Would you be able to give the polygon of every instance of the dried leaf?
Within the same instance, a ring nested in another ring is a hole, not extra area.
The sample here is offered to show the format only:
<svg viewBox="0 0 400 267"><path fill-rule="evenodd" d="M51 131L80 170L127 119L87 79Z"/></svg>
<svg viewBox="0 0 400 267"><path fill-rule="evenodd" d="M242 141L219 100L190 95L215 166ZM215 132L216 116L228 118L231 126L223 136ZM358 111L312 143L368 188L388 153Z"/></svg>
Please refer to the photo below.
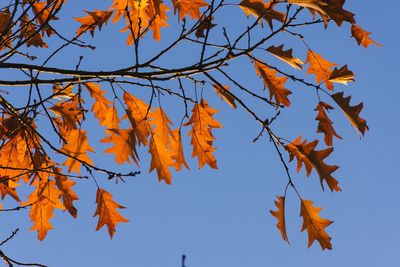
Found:
<svg viewBox="0 0 400 267"><path fill-rule="evenodd" d="M223 87L216 84L213 85L214 90L218 96L219 96L227 103L233 108L236 109L237 107L235 103L235 99L233 95L229 92L229 86L225 86Z"/></svg>
<svg viewBox="0 0 400 267"><path fill-rule="evenodd" d="M69 155L69 156L63 164L64 166L68 166L68 172L74 171L80 174L81 161L91 164L92 162L91 158L85 153L89 152L94 152L94 150L88 143L86 132L87 131L75 129L70 131L68 136L67 143L61 149L61 151Z"/></svg>
<svg viewBox="0 0 400 267"><path fill-rule="evenodd" d="M331 96L334 100L340 107L343 111L347 118L355 129L356 129L358 133L364 135L365 131L369 129L365 120L359 116L360 113L363 107L363 103L361 103L355 106L351 106L350 103L351 96L345 97L344 96L344 92L340 92L332 95Z"/></svg>
<svg viewBox="0 0 400 267"><path fill-rule="evenodd" d="M358 45L362 45L366 49L369 45L374 44L379 47L383 47L384 46L380 44L369 38L369 34L370 36L371 32L366 31L358 25L354 24L353 24L351 28L351 33L353 38L354 37L356 40Z"/></svg>
<svg viewBox="0 0 400 267"><path fill-rule="evenodd" d="M326 111L334 109L330 105L324 102L319 102L315 110L319 112L318 113L316 119L319 123L318 124L318 128L317 132L319 133L323 133L324 135L324 140L326 145L328 146L332 146L333 144L333 136L338 137L336 138L342 139L342 137L336 133L335 129L333 127L333 123L329 118L326 112Z"/></svg>
<svg viewBox="0 0 400 267"><path fill-rule="evenodd" d="M285 218L285 197L283 196L277 196L277 200L275 200L275 204L277 208L277 211L270 210L270 212L278 221L277 225L276 225L280 232L283 239L284 240L288 242L290 244L289 240L288 239L286 231Z"/></svg>
<svg viewBox="0 0 400 267"><path fill-rule="evenodd" d="M77 200L79 199L75 192L71 188L76 184L75 182L70 180L66 175L61 174L61 169L54 167L52 171L56 173L55 176L55 180L57 187L58 188L60 192L60 196L63 201L63 205L74 218L78 217L77 216L77 210L75 206L73 205L73 201Z"/></svg>
<svg viewBox="0 0 400 267"><path fill-rule="evenodd" d="M313 142L307 143L307 139L302 141L302 137L300 136L292 143L290 143L284 147L289 152L291 162L295 157L297 161L297 173L301 170L303 163L306 169L307 176L310 176L313 167L318 174L320 179L320 184L324 190L323 181L327 183L331 191L341 191L341 189L338 185L338 181L332 177L332 173L339 167L335 165L332 166L325 163L324 159L330 155L334 148L329 148L322 150L314 150L318 143L318 140L314 140Z"/></svg>
<svg viewBox="0 0 400 267"><path fill-rule="evenodd" d="M303 61L298 58L292 56L293 49L291 49L284 51L283 48L284 45L282 43L282 45L275 47L276 46L271 46L266 49L269 52L275 56L279 59L283 61L291 66L296 69L301 70L304 63Z"/></svg>
<svg viewBox="0 0 400 267"><path fill-rule="evenodd" d="M284 85L288 79L287 77L282 77L276 76L276 71L267 67L267 66L257 61L256 61L254 65L256 69L257 74L263 79L264 83L264 87L268 87L270 94L270 99L275 98L275 101L278 106L282 104L287 107L291 106L288 97L291 93L291 91L287 89Z"/></svg>
<svg viewBox="0 0 400 267"><path fill-rule="evenodd" d="M93 217L99 216L98 225L97 223L96 231L100 229L105 225L107 225L108 231L111 239L115 232L117 224L121 222L127 222L129 221L119 213L117 209L121 209L126 208L119 204L112 199L112 194L103 189L98 188L96 196L96 201L97 207Z"/></svg>
<svg viewBox="0 0 400 267"><path fill-rule="evenodd" d="M329 81L332 72L331 68L338 65L327 60L322 57L322 56L311 50L308 50L308 53L307 58L305 63L310 63L310 64L308 68L308 73L310 74L314 74L316 79L316 83L324 82L326 86L329 90L333 90L334 88L332 82Z"/></svg>
<svg viewBox="0 0 400 267"><path fill-rule="evenodd" d="M347 83L352 81L353 82L355 81L354 78L355 77L353 72L347 69L347 65L344 65L342 68L338 69L335 67L330 76L329 79L330 82L341 83L347 85Z"/></svg>
<svg viewBox="0 0 400 267"><path fill-rule="evenodd" d="M204 18L200 21L200 22L199 26L198 26L195 34L197 38L204 38L206 37L204 31L209 30L210 30L218 24L213 24L212 21L214 17L212 16L208 16Z"/></svg>
<svg viewBox="0 0 400 267"><path fill-rule="evenodd" d="M97 26L99 30L100 31L103 25L103 24L107 24L108 21L113 13L113 11L94 10L96 11L83 11L88 14L86 17L78 18L73 18L81 24L76 33L77 37L89 30L92 37L94 36L94 32Z"/></svg>
<svg viewBox="0 0 400 267"><path fill-rule="evenodd" d="M191 136L191 145L193 146L192 157L198 157L198 164L199 170L207 163L212 169L217 169L217 162L213 154L216 149L213 145L215 138L212 134L212 129L217 128L222 128L222 125L218 121L213 118L214 114L218 112L210 107L205 99L202 99L200 103L196 103L192 110L192 116L189 121L185 126L191 125L192 128L188 134L188 136Z"/></svg>
<svg viewBox="0 0 400 267"><path fill-rule="evenodd" d="M265 3L261 0L242 0L239 4L240 8L244 11L247 17L251 15L253 15L256 19L261 18L267 22L271 29L273 28L273 20L277 20L281 22L285 21L285 13L278 11L274 10L273 7L277 4L272 1ZM262 24L262 20L260 20L260 24Z"/></svg>
<svg viewBox="0 0 400 267"><path fill-rule="evenodd" d="M185 160L182 144L181 131L180 127L179 129L172 130L172 138L170 139L170 143L171 155L175 162L175 170L180 171L183 165L188 169L189 169L188 165Z"/></svg>
<svg viewBox="0 0 400 267"><path fill-rule="evenodd" d="M131 158L137 166L139 159L136 147L136 143L137 143L134 130L130 129L111 129L106 132L110 134L101 140L102 143L111 143L115 146L105 149L103 153L112 153L115 155L115 159L118 164L129 163Z"/></svg>
<svg viewBox="0 0 400 267"><path fill-rule="evenodd" d="M301 231L307 230L308 236L308 248L312 245L315 240L317 240L324 251L326 249L331 250L332 248L331 241L330 243L331 238L324 229L334 222L320 217L319 214L322 208L313 206L313 202L309 200L301 199L301 209L300 214L303 218L303 223Z"/></svg>
<svg viewBox="0 0 400 267"><path fill-rule="evenodd" d="M201 15L200 8L208 6L208 3L202 0L172 0L172 1L174 8L174 13L175 15L178 10L179 19L183 19L188 15L190 15L191 19L200 19Z"/></svg>

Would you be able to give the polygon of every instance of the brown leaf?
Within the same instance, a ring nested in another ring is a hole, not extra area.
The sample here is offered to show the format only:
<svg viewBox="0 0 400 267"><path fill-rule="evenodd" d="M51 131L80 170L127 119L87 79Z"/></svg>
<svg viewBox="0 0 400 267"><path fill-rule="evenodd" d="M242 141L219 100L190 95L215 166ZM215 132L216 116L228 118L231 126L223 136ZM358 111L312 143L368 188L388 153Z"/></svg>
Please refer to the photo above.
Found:
<svg viewBox="0 0 400 267"><path fill-rule="evenodd" d="M333 90L334 89L333 85L329 80L330 77L332 72L331 69L332 67L337 66L337 64L326 60L322 56L311 50L308 50L308 53L307 58L305 63L310 63L310 64L308 68L308 73L310 74L314 74L317 83L324 82L326 86L329 90Z"/></svg>
<svg viewBox="0 0 400 267"><path fill-rule="evenodd" d="M350 103L351 96L345 97L344 96L344 92L340 92L332 95L331 96L337 104L338 104L345 114L347 118L355 129L356 129L358 133L364 135L365 131L369 129L365 120L359 116L360 113L363 107L363 103L361 103L355 106L351 106Z"/></svg>
<svg viewBox="0 0 400 267"><path fill-rule="evenodd" d="M296 69L301 70L304 63L303 61L298 58L292 56L292 54L293 50L291 49L284 51L283 48L284 45L282 43L282 45L275 47L276 46L271 46L266 49L269 52L279 59L283 61L291 66Z"/></svg>
<svg viewBox="0 0 400 267"><path fill-rule="evenodd" d="M313 167L318 174L320 178L320 184L324 190L323 181L327 183L331 191L341 191L341 189L338 185L338 181L330 175L339 167L335 165L332 166L325 163L324 159L330 155L334 148L329 148L322 150L314 150L318 143L318 140L314 140L313 142L307 143L307 139L302 141L302 137L300 136L293 142L285 146L285 148L288 152L290 156L290 162L295 158L297 159L297 173L301 170L303 163L307 171L306 172L307 176L310 176Z"/></svg>
<svg viewBox="0 0 400 267"><path fill-rule="evenodd" d="M354 77L355 77L353 72L347 69L347 65L344 65L342 68L338 69L335 67L330 76L329 79L330 82L341 83L347 85L347 83L353 81L354 83Z"/></svg>
<svg viewBox="0 0 400 267"><path fill-rule="evenodd" d="M277 225L276 225L280 232L283 239L284 240L288 242L290 244L289 240L288 239L286 231L285 218L285 197L283 196L277 196L277 200L275 200L275 204L277 208L277 211L270 210L270 212L278 221Z"/></svg>
<svg viewBox="0 0 400 267"><path fill-rule="evenodd" d="M314 14L316 11L324 21L325 27L327 27L329 19L334 20L339 27L343 23L341 22L346 21L350 23L355 23L354 14L342 8L343 7L345 0L288 0L289 4L294 4L306 7Z"/></svg>
<svg viewBox="0 0 400 267"><path fill-rule="evenodd" d="M331 238L324 229L334 222L320 217L319 214L322 208L313 206L313 202L309 200L301 199L301 207L300 216L303 217L303 223L301 231L307 230L308 236L308 248L312 245L315 240L317 240L323 250L327 249L330 250L332 249L331 241L330 243Z"/></svg>
<svg viewBox="0 0 400 267"><path fill-rule="evenodd" d="M342 139L342 137L336 133L335 129L333 127L333 123L329 118L326 112L326 111L334 109L330 105L324 102L319 102L315 110L319 112L318 113L316 119L319 123L318 124L318 128L317 132L319 133L323 133L324 135L324 140L326 145L328 146L332 146L333 144L333 136L338 137L336 138Z"/></svg>
<svg viewBox="0 0 400 267"><path fill-rule="evenodd" d="M199 19L201 16L200 8L203 7L208 6L208 3L202 0L172 0L172 1L174 8L174 13L175 15L178 10L179 19L183 19L188 15L190 15L191 19Z"/></svg>
<svg viewBox="0 0 400 267"><path fill-rule="evenodd" d="M239 4L240 8L244 11L247 17L251 15L252 15L257 19L261 17L261 18L267 22L271 29L273 28L273 20L277 20L281 22L285 21L285 13L278 11L274 10L273 7L277 4L272 1L265 3L261 0L242 0ZM260 20L261 25L262 24L262 20Z"/></svg>
<svg viewBox="0 0 400 267"><path fill-rule="evenodd" d="M200 22L199 26L198 26L195 34L197 38L205 38L205 35L204 31L209 30L210 30L218 24L213 24L212 21L214 17L212 16L208 16L204 18L203 18Z"/></svg>
<svg viewBox="0 0 400 267"><path fill-rule="evenodd" d="M379 47L383 47L384 46L380 44L369 38L369 34L370 36L371 32L366 31L358 25L354 24L353 24L351 28L351 33L353 38L354 37L356 40L358 45L362 45L366 49L369 45L374 44Z"/></svg>
<svg viewBox="0 0 400 267"><path fill-rule="evenodd" d="M288 79L287 77L282 77L276 76L276 71L267 67L267 66L257 61L256 60L254 65L256 69L257 74L263 79L265 88L266 86L269 90L269 97L271 100L273 96L277 105L283 104L285 106L290 107L290 102L288 97L291 93L291 91L287 89L284 85Z"/></svg>
<svg viewBox="0 0 400 267"><path fill-rule="evenodd" d="M121 209L126 208L119 204L112 199L112 194L103 189L98 188L96 196L96 200L97 206L96 210L93 216L99 216L98 225L97 223L96 231L100 229L105 225L107 225L108 231L111 238L112 238L115 232L117 224L121 222L128 222L128 220L121 215L116 209Z"/></svg>
<svg viewBox="0 0 400 267"><path fill-rule="evenodd" d="M229 104L232 108L236 109L237 107L235 103L235 99L233 95L229 92L229 86L225 86L223 87L216 84L215 85L214 83L213 88L217 95L221 97L221 99L225 100L225 102Z"/></svg>

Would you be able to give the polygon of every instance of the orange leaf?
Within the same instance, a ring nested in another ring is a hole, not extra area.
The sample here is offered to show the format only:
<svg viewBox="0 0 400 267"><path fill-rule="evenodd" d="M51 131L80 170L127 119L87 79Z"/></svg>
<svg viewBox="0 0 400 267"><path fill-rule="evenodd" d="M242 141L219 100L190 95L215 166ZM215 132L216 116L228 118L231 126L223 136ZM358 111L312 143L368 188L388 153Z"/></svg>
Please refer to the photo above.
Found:
<svg viewBox="0 0 400 267"><path fill-rule="evenodd" d="M263 2L263 0L242 0L239 4L240 8L244 11L247 17L248 17L252 15L257 19L261 17L263 19L267 22L271 29L272 29L273 25L271 21L276 20L283 22L285 18L285 14L279 11L274 10L273 8L276 4L271 1L266 3ZM262 20L260 20L261 25L262 24Z"/></svg>
<svg viewBox="0 0 400 267"><path fill-rule="evenodd" d="M286 231L285 218L285 197L283 196L277 196L277 200L274 201L277 208L277 211L270 210L270 213L278 220L277 227L280 231L282 238L289 243L290 243L288 239Z"/></svg>
<svg viewBox="0 0 400 267"><path fill-rule="evenodd" d="M61 169L54 167L52 171L56 173L55 176L55 180L57 187L59 190L61 194L60 195L63 201L63 205L74 218L78 217L77 216L77 210L75 206L73 205L73 201L77 200L79 199L75 192L71 189L76 183L72 181L66 176L62 174L61 173Z"/></svg>
<svg viewBox="0 0 400 267"><path fill-rule="evenodd" d="M15 187L19 185L16 183L11 179L7 176L1 176L0 179L0 192L2 201L4 199L6 195L8 195L15 199L16 201L21 202L21 201L15 188Z"/></svg>
<svg viewBox="0 0 400 267"><path fill-rule="evenodd" d="M158 181L164 180L167 184L171 184L172 177L168 167L176 165L172 157L171 151L169 149L168 144L164 142L160 136L156 134L152 134L150 141L149 148L149 152L151 155L151 162L149 172L151 172L156 169L158 176Z"/></svg>
<svg viewBox="0 0 400 267"><path fill-rule="evenodd" d="M98 188L96 196L96 200L97 206L96 210L93 216L99 216L98 225L97 223L96 231L100 229L105 225L107 225L108 231L111 238L112 238L115 232L117 224L121 222L128 222L128 220L121 215L116 209L122 209L126 207L120 205L112 199L112 194L103 189Z"/></svg>
<svg viewBox="0 0 400 267"><path fill-rule="evenodd" d="M125 91L123 98L127 106L126 113L139 144L146 146L148 142L148 138L151 132L151 128L147 120L147 116L149 111L149 106L143 101L126 92Z"/></svg>
<svg viewBox="0 0 400 267"><path fill-rule="evenodd" d="M225 86L223 87L219 85L215 84L213 86L214 90L218 96L219 96L227 103L233 108L236 109L237 107L235 103L235 99L233 95L229 92L229 86Z"/></svg>
<svg viewBox="0 0 400 267"><path fill-rule="evenodd" d="M351 28L351 33L353 38L354 37L356 40L358 45L362 45L366 49L369 45L374 44L379 47L383 47L384 46L380 44L369 38L369 34L370 36L371 32L366 31L359 26L360 25L353 24Z"/></svg>
<svg viewBox="0 0 400 267"><path fill-rule="evenodd" d="M198 157L198 166L200 170L207 163L212 169L217 169L217 162L213 154L216 149L213 145L215 138L212 134L212 129L217 128L222 128L222 125L216 120L213 117L217 110L212 109L204 99L201 99L200 104L196 103L192 110L192 116L189 121L185 126L189 125L193 126L187 136L191 136L191 143L193 147L192 157Z"/></svg>
<svg viewBox="0 0 400 267"><path fill-rule="evenodd" d="M201 17L201 13L199 9L202 7L208 6L208 3L203 0L172 0L172 1L174 8L174 13L175 15L177 10L178 11L179 19L183 19L188 15L190 15L191 19L198 19Z"/></svg>
<svg viewBox="0 0 400 267"><path fill-rule="evenodd" d="M355 77L353 72L347 69L347 65L344 65L342 68L338 69L335 67L330 76L329 79L330 82L341 83L347 85L347 83L353 81L354 83L354 77Z"/></svg>
<svg viewBox="0 0 400 267"><path fill-rule="evenodd" d="M139 158L136 149L136 144L137 142L134 134L134 130L130 129L110 129L106 132L110 135L101 140L102 143L112 143L115 145L109 148L104 151L104 153L112 153L115 155L115 159L118 164L122 164L126 162L130 164L130 157L134 161L137 166Z"/></svg>
<svg viewBox="0 0 400 267"><path fill-rule="evenodd" d="M365 132L365 131L369 129L365 120L359 116L360 113L363 107L363 103L361 103L355 106L350 106L350 102L351 96L345 97L343 92L339 92L339 93L334 94L331 96L334 100L341 108L352 125L357 131L357 132L362 134L363 136Z"/></svg>
<svg viewBox="0 0 400 267"><path fill-rule="evenodd" d="M60 117L61 117L63 126L67 131L77 129L77 124L79 124L83 117L83 111L80 104L79 103L79 98L80 97L76 96L75 97L65 100L67 101L57 103L52 107L50 109L53 113Z"/></svg>
<svg viewBox="0 0 400 267"><path fill-rule="evenodd" d="M320 55L311 50L308 50L308 53L307 58L305 63L309 62L310 64L308 68L308 73L310 74L314 74L317 83L324 82L326 86L329 90L333 90L333 85L329 80L332 72L331 69L332 67L337 66L337 64L326 60Z"/></svg>
<svg viewBox="0 0 400 267"><path fill-rule="evenodd" d="M91 12L89 11L83 11L88 14L86 17L78 18L73 18L80 23L81 23L81 25L77 31L76 34L78 36L84 33L88 30L89 30L92 37L94 36L94 32L97 26L98 27L100 31L103 25L103 24L107 24L108 21L113 13L113 11L108 11L96 10Z"/></svg>
<svg viewBox="0 0 400 267"><path fill-rule="evenodd" d="M322 208L313 206L313 202L309 200L301 199L301 209L300 214L303 218L303 223L301 231L307 230L308 236L308 248L312 245L315 240L317 240L323 250L327 249L331 250L332 248L331 241L330 243L331 238L324 229L334 222L320 217L318 213L322 210L320 209Z"/></svg>
<svg viewBox="0 0 400 267"><path fill-rule="evenodd" d="M89 82L84 84L91 96L95 101L92 106L92 110L96 118L98 118L100 125L105 126L109 129L118 129L119 120L117 112L114 106L111 107L112 102L107 99L104 95L105 91L100 88L100 84L94 83Z"/></svg>
<svg viewBox="0 0 400 267"><path fill-rule="evenodd" d="M87 140L86 131L82 130L71 130L68 136L67 142L60 150L72 157L67 158L63 165L68 166L68 172L74 171L80 173L81 160L91 165L92 161L87 154L87 151L94 152L93 148L89 145Z"/></svg>
<svg viewBox="0 0 400 267"><path fill-rule="evenodd" d="M26 42L26 46L28 47L32 46L32 45L36 47L47 48L48 46L43 40L41 35L38 31L37 28L38 27L33 24L28 16L24 15L22 18L20 25L20 30L23 37L25 38Z"/></svg>
<svg viewBox="0 0 400 267"><path fill-rule="evenodd" d="M277 47L273 46L268 47L266 50L272 54L279 59L283 61L291 66L296 69L301 70L304 63L303 61L298 58L294 57L293 56L292 54L293 50L291 49L284 51L283 48L284 45L283 44Z"/></svg>
<svg viewBox="0 0 400 267"><path fill-rule="evenodd" d="M328 146L332 146L333 144L333 136L338 137L336 138L342 139L342 137L336 133L335 129L333 127L333 123L329 118L326 112L326 110L332 110L333 108L328 104L324 102L319 102L315 110L319 112L318 113L316 119L319 123L318 124L318 128L317 132L319 133L323 133L324 135L324 140L326 145Z"/></svg>
<svg viewBox="0 0 400 267"><path fill-rule="evenodd" d="M183 165L188 169L189 169L188 165L185 160L184 155L182 144L181 131L180 127L179 129L172 130L172 133L173 137L170 140L170 145L172 156L171 154L172 157L175 161L175 170L180 171Z"/></svg>
<svg viewBox="0 0 400 267"><path fill-rule="evenodd" d="M63 210L64 208L63 204L60 201L59 197L61 193L55 186L55 182L51 180L44 179L39 182L39 179L36 179L33 185L36 187L35 191L31 193L28 197L28 201L23 205L32 205L30 210L29 215L31 219L34 224L31 230L38 230L38 239L42 240L46 237L48 230L54 229L53 228L49 220L54 217L53 213L55 208Z"/></svg>
<svg viewBox="0 0 400 267"><path fill-rule="evenodd" d="M161 139L159 140L165 143L165 144L169 144L170 140L170 136L172 136L172 132L170 128L169 124L173 124L172 123L164 112L162 108L158 108L153 112L150 113L151 119L151 124L155 126L154 127L152 131L154 136L155 133Z"/></svg>
<svg viewBox="0 0 400 267"><path fill-rule="evenodd" d="M264 87L268 87L270 95L270 99L275 98L275 101L278 106L281 104L288 107L290 106L290 102L288 97L291 93L291 91L287 89L284 85L288 79L287 77L282 77L276 76L276 71L267 67L267 66L255 60L255 66L257 74L263 79L264 83Z"/></svg>
<svg viewBox="0 0 400 267"><path fill-rule="evenodd" d="M309 143L305 140L301 141L302 137L300 135L294 142L289 144L284 147L288 152L290 156L290 162L295 158L297 159L297 172L299 172L303 165L303 163L306 169L307 176L310 176L313 167L318 174L320 178L320 184L324 190L323 181L325 180L329 187L331 191L341 191L341 189L338 185L338 181L330 175L339 167L335 165L332 166L325 163L323 160L330 155L334 148L329 148L322 150L314 150L318 143L318 140L314 140L313 142Z"/></svg>

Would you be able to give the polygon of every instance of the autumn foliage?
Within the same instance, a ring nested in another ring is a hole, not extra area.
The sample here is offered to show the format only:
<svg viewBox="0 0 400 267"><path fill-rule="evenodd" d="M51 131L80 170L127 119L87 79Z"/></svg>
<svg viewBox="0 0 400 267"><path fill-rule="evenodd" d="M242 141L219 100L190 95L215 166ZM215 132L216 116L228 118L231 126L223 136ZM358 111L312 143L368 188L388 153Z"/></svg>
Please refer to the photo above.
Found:
<svg viewBox="0 0 400 267"><path fill-rule="evenodd" d="M3 75L0 81L0 147L0 190L2 199L9 198L17 202L16 207L0 207L3 211L28 208L33 230L37 231L38 239L43 240L52 228L51 220L56 209L67 211L72 217L79 217L76 202L80 197L73 191L81 179L94 179L96 187L92 195L95 202L94 213L98 220L96 231L106 226L111 237L115 233L117 225L129 221L121 214L123 207L103 185L107 179L118 181L140 174L138 169L144 166L162 182L173 183L173 174L184 169L195 169L189 157L195 158L198 168L218 168L215 152L217 148L215 131L224 126L217 118L218 108L212 105L211 98L220 98L237 112L246 112L250 118L260 125L261 133L257 139L266 137L280 161L288 179L284 194L275 200L276 210L270 212L278 221L277 226L284 240L290 242L286 232L285 199L289 187L298 195L303 226L301 230L308 233L308 247L316 240L323 249L332 249L331 238L325 230L333 222L319 216L320 209L313 202L302 197L289 170L290 162L297 164L296 173L304 168L306 176L318 175L322 190L341 191L338 167L329 161L335 143L342 139L331 118L331 112L341 112L361 137L368 129L367 122L361 116L363 103L355 103L342 86L354 81L355 75L346 64L332 62L331 55L322 55L298 29L303 27L322 32L328 27L338 27L355 39L354 43L366 48L371 45L382 46L370 38L370 33L357 24L355 15L346 9L344 0L251 0L235 1L171 0L107 0L107 9L75 10L75 17L64 17L63 9L73 1L59 0L25 0L0 4L0 68L8 73ZM67 47L95 52L93 44L104 27L116 28L119 35L131 49L132 65L113 70L103 69L87 70L81 66L81 60L71 67L53 64L53 58ZM310 116L322 140L307 141L299 131L298 138L291 141L278 134L273 124L282 112L289 111L295 98L291 96L296 89L295 85L312 88L316 92L315 113ZM166 54L175 53L178 44L194 48L195 61L184 66L164 66L161 60ZM230 63L239 60L260 79L260 84L242 84L230 72ZM94 153L110 154L118 165L131 164L131 172L127 173L106 169L93 160ZM218 18L228 9L241 13L243 26L240 33L230 34L230 25L222 24ZM289 43L277 42L274 37L283 34L294 37L306 52L299 52ZM141 45L158 41L163 47L151 55L141 55ZM168 27L176 27L175 40L163 44L163 30ZM168 97L182 102L182 114L174 114L167 103ZM99 143L105 148L98 151L99 144L89 138L91 131L103 132ZM269 108L269 113L258 113L252 104L256 101ZM97 129L86 125L90 113L97 121ZM12 98L14 87L27 93L18 99ZM146 88L149 97L139 96L133 88ZM150 163L141 162L143 150L150 154ZM22 199L19 188L28 188L29 194L26 199ZM74 30L62 29L58 21L74 26Z"/></svg>

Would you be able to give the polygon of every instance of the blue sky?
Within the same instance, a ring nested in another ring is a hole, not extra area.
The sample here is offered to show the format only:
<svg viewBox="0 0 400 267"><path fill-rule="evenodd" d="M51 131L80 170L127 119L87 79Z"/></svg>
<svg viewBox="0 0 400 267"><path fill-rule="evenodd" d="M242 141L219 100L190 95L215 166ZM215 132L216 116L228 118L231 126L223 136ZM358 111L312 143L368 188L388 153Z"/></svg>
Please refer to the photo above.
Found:
<svg viewBox="0 0 400 267"><path fill-rule="evenodd" d="M95 208L95 187L92 181L79 181L76 190L80 197L78 220L71 218L66 213L58 212L52 221L55 228L42 243L36 239L36 233L31 232L28 211L0 214L1 225L0 240L17 227L21 228L19 234L2 249L10 256L22 261L35 261L52 266L102 267L107 266L179 267L181 254L187 254L186 267L321 266L399 266L398 250L400 217L397 206L400 200L399 185L398 135L400 128L396 118L400 115L397 102L400 97L397 83L399 54L397 49L400 38L397 33L400 26L398 18L399 1L391 0L381 4L374 2L347 1L345 7L356 14L357 23L373 33L372 38L384 45L384 49L371 46L368 50L358 46L350 35L349 24L338 29L333 23L325 33L321 26L303 32L314 49L328 59L341 65L347 64L356 75L356 82L347 87L339 85L337 89L353 96L350 104L365 103L361 116L366 119L370 129L361 140L342 114L332 113L336 128L345 140L335 142L335 150L327 162L341 166L335 173L343 189L342 193L321 192L317 176L313 173L308 179L303 171L296 175L294 164L290 164L293 177L304 198L312 200L323 209L321 216L335 221L327 230L332 237L333 251L322 251L317 243L307 250L307 233L300 233L299 202L293 191L289 192L287 199L287 228L291 246L282 241L274 219L267 210L274 209L275 196L283 193L287 178L272 145L264 138L256 143L251 142L259 131L258 125L241 110L234 111L208 91L205 96L212 106L221 109L217 116L225 128L215 131L219 170L213 171L207 168L198 171L196 160L190 160L191 170L175 174L172 187L158 182L155 173L148 174L149 159L144 148L141 155L141 175L117 184L100 177L101 185L114 194L116 200L128 208L120 211L131 222L119 225L114 238L110 239L105 229L95 232L97 218L92 218ZM116 30L112 25L96 35L98 39L88 41L99 46L95 53L67 49L64 55L57 57L54 63L73 68L79 56L84 55L82 67L90 69L100 66L109 69L126 66L131 59L124 53L132 53L124 47L125 34L109 36ZM273 127L277 134L293 140L301 134L311 140L320 136L314 134L316 129L313 92L296 83L287 83L292 92L292 107L282 115ZM238 78L258 88L262 86L250 65L245 68L240 63L231 67ZM68 0L64 16L81 16L77 9L89 10L109 5L107 1L99 1L99 7ZM103 147L99 147L97 154L93 156L95 162L105 167L118 168L111 157L102 154ZM240 10L233 15L224 17L221 22L240 26L246 18ZM166 60L165 64L185 61L189 53L183 48ZM306 50L291 38L285 47L294 47L304 61ZM174 108L174 102L165 101L166 110L179 116L183 110ZM147 40L145 52L164 45ZM162 38L170 39L174 29L162 30ZM140 89L132 88L133 92L145 98L147 94ZM287 40L286 35L270 44L278 45ZM121 166L122 170L136 170L136 166ZM86 127L90 128L94 122L89 118ZM95 141L100 130L90 135ZM273 64L284 65L270 57ZM78 27L71 23L66 29ZM186 157L190 158L190 151L186 150ZM220 33L218 26L214 33Z"/></svg>

